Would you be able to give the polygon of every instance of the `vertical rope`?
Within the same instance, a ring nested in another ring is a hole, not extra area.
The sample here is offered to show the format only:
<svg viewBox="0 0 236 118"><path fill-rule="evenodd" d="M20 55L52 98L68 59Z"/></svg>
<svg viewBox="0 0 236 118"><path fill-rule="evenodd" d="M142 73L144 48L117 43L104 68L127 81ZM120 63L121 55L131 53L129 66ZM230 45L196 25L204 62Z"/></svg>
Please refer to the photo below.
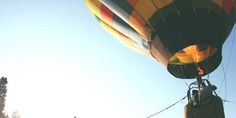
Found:
<svg viewBox="0 0 236 118"><path fill-rule="evenodd" d="M236 37L235 36L235 32L236 34L235 29L236 27L233 27L233 29L231 33L233 33L232 36L231 44L230 48L230 52L229 56L226 67L226 74L227 74L228 69L230 61L231 61L231 58L234 46L234 40Z"/></svg>
<svg viewBox="0 0 236 118"><path fill-rule="evenodd" d="M226 99L227 95L227 80L225 70L222 62L221 65L221 66L223 74L223 80L222 80L218 94L220 94L223 84L224 82L225 84L225 94L224 99Z"/></svg>

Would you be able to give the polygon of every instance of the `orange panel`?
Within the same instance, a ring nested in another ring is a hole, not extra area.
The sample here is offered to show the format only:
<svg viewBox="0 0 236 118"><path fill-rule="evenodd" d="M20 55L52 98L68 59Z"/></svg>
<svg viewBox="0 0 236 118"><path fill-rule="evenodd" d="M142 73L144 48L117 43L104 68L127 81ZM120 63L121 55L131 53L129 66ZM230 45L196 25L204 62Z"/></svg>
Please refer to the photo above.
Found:
<svg viewBox="0 0 236 118"><path fill-rule="evenodd" d="M223 6L223 4L224 0L212 0L212 2L213 2L221 7Z"/></svg>
<svg viewBox="0 0 236 118"><path fill-rule="evenodd" d="M135 6L138 0L127 0L127 1L133 8Z"/></svg>
<svg viewBox="0 0 236 118"><path fill-rule="evenodd" d="M153 1L155 4L157 8L158 6L158 9L160 9L165 7L173 2L173 0L155 0Z"/></svg>
<svg viewBox="0 0 236 118"><path fill-rule="evenodd" d="M143 18L139 16L139 14L134 10L133 10L129 18L129 21L128 21L131 26L138 32L143 36L146 38L144 39L148 39L148 34L150 33L148 33L146 28L145 30L145 22Z"/></svg>

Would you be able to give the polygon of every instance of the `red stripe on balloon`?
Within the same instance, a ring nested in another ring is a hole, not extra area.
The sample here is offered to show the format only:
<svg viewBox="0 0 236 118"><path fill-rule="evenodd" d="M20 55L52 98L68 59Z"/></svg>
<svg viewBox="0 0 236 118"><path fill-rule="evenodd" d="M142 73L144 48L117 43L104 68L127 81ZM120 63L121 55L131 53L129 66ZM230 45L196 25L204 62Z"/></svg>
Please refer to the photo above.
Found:
<svg viewBox="0 0 236 118"><path fill-rule="evenodd" d="M235 14L236 16L236 0L234 0L234 6L233 4Z"/></svg>
<svg viewBox="0 0 236 118"><path fill-rule="evenodd" d="M101 9L100 13L101 11L101 16L104 21L111 23L113 18L113 14L114 14L111 10L104 5L101 6Z"/></svg>
<svg viewBox="0 0 236 118"><path fill-rule="evenodd" d="M224 9L227 14L228 15L229 15L231 10L233 6L232 7L232 3L233 5L232 0L225 0L224 3Z"/></svg>

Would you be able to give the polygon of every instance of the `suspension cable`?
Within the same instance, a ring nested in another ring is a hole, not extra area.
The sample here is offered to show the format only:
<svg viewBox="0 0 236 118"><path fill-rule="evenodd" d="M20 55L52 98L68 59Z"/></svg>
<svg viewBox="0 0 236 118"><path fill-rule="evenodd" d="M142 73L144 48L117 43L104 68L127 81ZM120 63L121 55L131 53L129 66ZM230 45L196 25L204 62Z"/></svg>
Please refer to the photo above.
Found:
<svg viewBox="0 0 236 118"><path fill-rule="evenodd" d="M234 34L235 30L235 26L232 31L233 32L231 42L230 51L228 60L226 65L226 69L224 69L223 62L221 63L222 69L223 74L224 78L221 83L219 93L218 91L218 95L221 91L221 89L224 82L225 84L225 98L226 100L227 92L227 85L226 78L227 80L226 75L228 71L229 66L231 59L232 54L234 46L235 32Z"/></svg>
<svg viewBox="0 0 236 118"><path fill-rule="evenodd" d="M225 83L225 95L224 99L226 99L227 95L227 80L225 71L224 66L222 61L221 66L223 74L223 79L220 86L218 94L220 94L222 87L223 83Z"/></svg>
<svg viewBox="0 0 236 118"><path fill-rule="evenodd" d="M226 102L236 104L236 102L223 99L221 100L224 102Z"/></svg>
<svg viewBox="0 0 236 118"><path fill-rule="evenodd" d="M232 32L233 34L232 33L232 38L231 43L229 56L226 67L226 74L228 71L229 63L230 63L233 50L234 46L234 39L236 38L235 35L235 29L236 27L234 27Z"/></svg>
<svg viewBox="0 0 236 118"><path fill-rule="evenodd" d="M207 75L207 79L209 82L210 76L210 74Z"/></svg>
<svg viewBox="0 0 236 118"><path fill-rule="evenodd" d="M189 87L188 83L183 79L182 80L187 87Z"/></svg>
<svg viewBox="0 0 236 118"><path fill-rule="evenodd" d="M185 96L179 100L178 101L163 109L147 117L148 118L150 118L154 116L159 114L160 113L165 111L170 108L174 106L178 103L186 98L188 96Z"/></svg>

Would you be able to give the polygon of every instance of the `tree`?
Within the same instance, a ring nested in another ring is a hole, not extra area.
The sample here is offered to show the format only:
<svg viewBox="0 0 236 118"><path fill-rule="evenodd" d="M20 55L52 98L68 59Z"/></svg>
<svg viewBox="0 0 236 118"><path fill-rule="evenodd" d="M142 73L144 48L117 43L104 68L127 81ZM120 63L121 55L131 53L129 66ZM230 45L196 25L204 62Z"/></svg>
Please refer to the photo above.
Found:
<svg viewBox="0 0 236 118"><path fill-rule="evenodd" d="M0 118L8 118L8 116L2 111L4 111L5 103L5 99L7 91L7 86L6 86L8 82L7 83L7 78L5 77L1 77L0 82Z"/></svg>
<svg viewBox="0 0 236 118"><path fill-rule="evenodd" d="M9 118L7 114L5 113L1 113L0 116L0 118Z"/></svg>

